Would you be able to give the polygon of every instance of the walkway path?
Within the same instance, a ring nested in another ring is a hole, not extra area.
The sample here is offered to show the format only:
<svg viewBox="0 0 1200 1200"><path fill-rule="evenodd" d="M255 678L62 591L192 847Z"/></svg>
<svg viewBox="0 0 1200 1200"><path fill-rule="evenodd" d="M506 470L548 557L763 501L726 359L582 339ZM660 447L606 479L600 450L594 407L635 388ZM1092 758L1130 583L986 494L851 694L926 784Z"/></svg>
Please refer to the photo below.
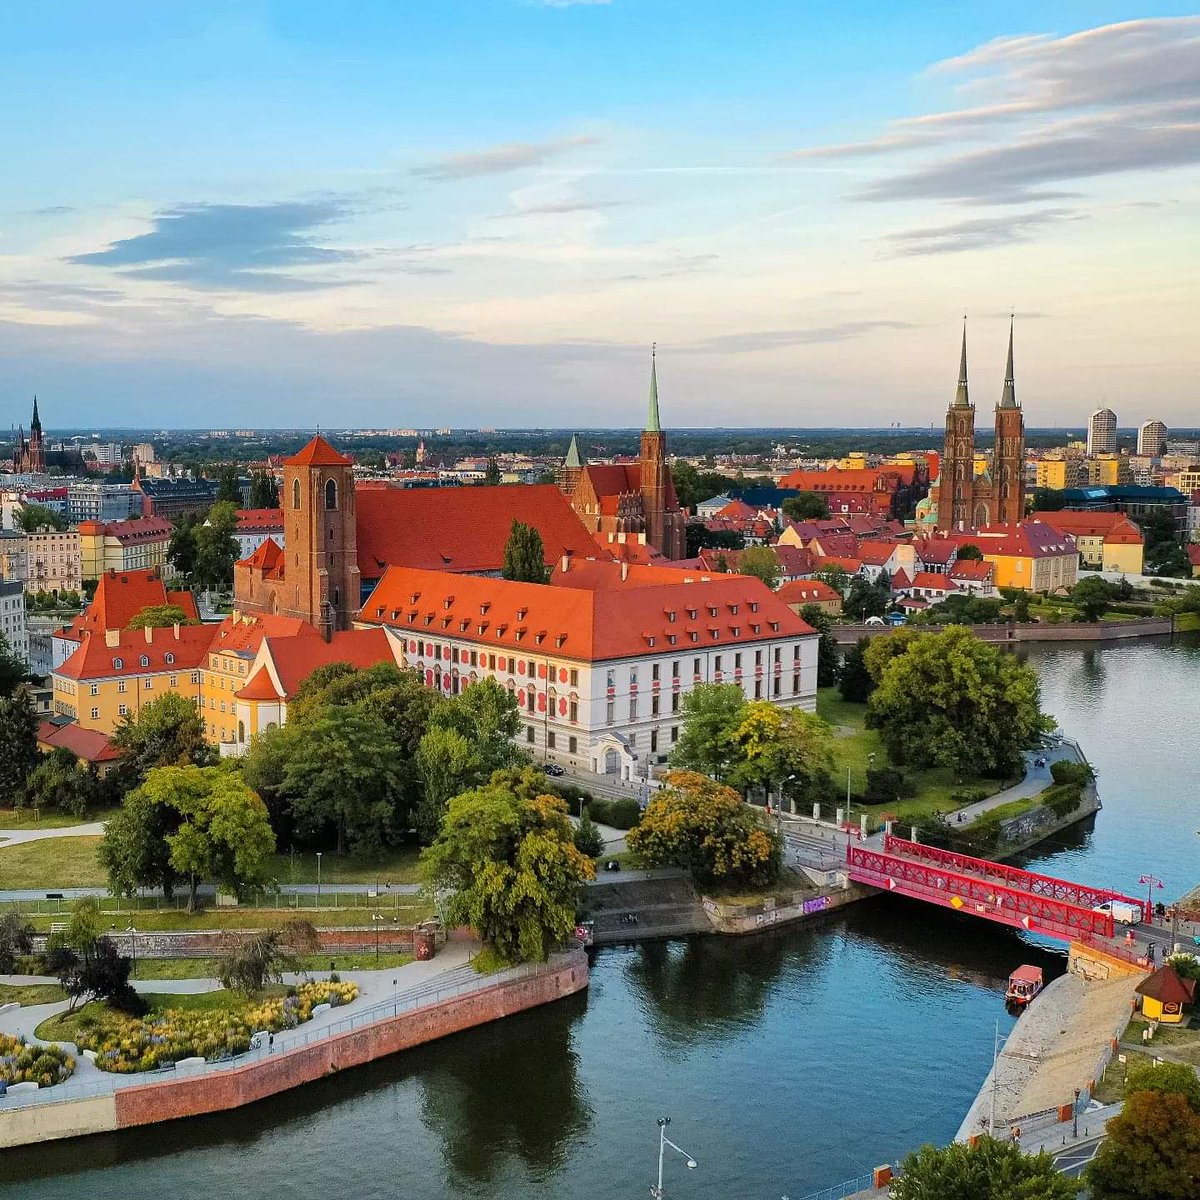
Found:
<svg viewBox="0 0 1200 1200"><path fill-rule="evenodd" d="M101 836L104 832L104 824L100 822L92 822L78 825L52 828L0 829L0 848L6 848L17 844L60 837Z"/></svg>
<svg viewBox="0 0 1200 1200"><path fill-rule="evenodd" d="M1052 784L1051 764L1056 761L1085 761L1074 741L1058 737L1048 748L1025 752L1025 776L1020 782L981 801L958 810L953 819L957 820L960 815L964 823L969 823L991 811L1008 803L1037 795ZM1044 760L1044 765L1038 766L1038 760Z"/></svg>

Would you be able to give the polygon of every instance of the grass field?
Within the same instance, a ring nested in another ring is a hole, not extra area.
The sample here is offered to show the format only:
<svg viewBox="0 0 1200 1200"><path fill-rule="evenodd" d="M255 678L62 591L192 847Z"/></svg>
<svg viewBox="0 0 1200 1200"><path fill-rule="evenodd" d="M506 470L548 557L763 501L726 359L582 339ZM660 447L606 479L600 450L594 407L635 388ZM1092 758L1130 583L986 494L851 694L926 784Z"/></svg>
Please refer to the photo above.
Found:
<svg viewBox="0 0 1200 1200"><path fill-rule="evenodd" d="M852 793L861 794L865 790L867 769L873 764L881 768L888 765L888 759L877 731L865 728L866 706L843 701L836 688L823 688L818 691L817 713L835 727L834 752L834 777L840 790L845 787L848 770ZM993 794L1008 785L1004 782L976 777L956 780L950 768L940 767L925 769L906 769L905 773L916 785L917 795L886 807L902 821L909 822L938 813L953 811L957 806L949 799L952 792L969 790ZM854 806L854 815L866 810L873 824L878 822L879 808Z"/></svg>
<svg viewBox="0 0 1200 1200"><path fill-rule="evenodd" d="M0 984L0 1005L14 1003L24 1006L37 1005L58 1002L66 999L66 994L58 984L38 984L18 985Z"/></svg>
<svg viewBox="0 0 1200 1200"><path fill-rule="evenodd" d="M0 889L41 889L56 890L67 887L106 886L107 879L95 853L101 839L98 835L75 837L47 838L0 848Z"/></svg>
<svg viewBox="0 0 1200 1200"><path fill-rule="evenodd" d="M354 883L377 883L381 886L389 882L394 884L418 882L417 863L420 848L413 846L405 846L376 855L339 855L324 851L321 861L321 884ZM317 880L317 860L314 852L306 851L294 854L282 853L274 856L273 875L280 884L315 884Z"/></svg>
<svg viewBox="0 0 1200 1200"><path fill-rule="evenodd" d="M99 810L81 817L49 809L36 810L28 808L0 808L0 829L14 829L19 830L64 828L106 820L114 813L114 809Z"/></svg>
<svg viewBox="0 0 1200 1200"><path fill-rule="evenodd" d="M377 959L373 951L350 954L322 953L300 956L298 969L312 973L341 972L359 970L391 969L406 965L414 960L411 955L381 951ZM216 978L220 963L214 958L179 958L175 959L140 959L130 977L137 980L161 980L207 978Z"/></svg>

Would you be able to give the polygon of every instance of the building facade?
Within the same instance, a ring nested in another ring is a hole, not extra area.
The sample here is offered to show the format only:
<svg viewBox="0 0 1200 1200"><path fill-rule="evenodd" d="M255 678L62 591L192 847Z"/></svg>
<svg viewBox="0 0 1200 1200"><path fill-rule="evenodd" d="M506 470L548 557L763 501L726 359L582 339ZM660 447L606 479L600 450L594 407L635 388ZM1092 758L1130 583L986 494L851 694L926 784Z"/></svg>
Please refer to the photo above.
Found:
<svg viewBox="0 0 1200 1200"><path fill-rule="evenodd" d="M168 549L172 532L172 524L163 517L151 517L142 519L114 522L84 521L78 527L82 577L86 580L98 580L109 571L122 572L154 570L166 572L168 568Z"/></svg>
<svg viewBox="0 0 1200 1200"><path fill-rule="evenodd" d="M1114 454L1117 448L1117 415L1110 409L1105 407L1095 411L1089 416L1086 454L1091 457L1101 454Z"/></svg>
<svg viewBox="0 0 1200 1200"><path fill-rule="evenodd" d="M1006 371L1001 398L994 411L995 440L990 470L976 471L975 410L968 393L966 329L963 333L958 386L946 416L944 445L937 492L937 526L941 531L994 524L1015 524L1023 518L1025 501L1024 430L1022 410L1016 401L1013 356L1013 329L1010 325Z"/></svg>
<svg viewBox="0 0 1200 1200"><path fill-rule="evenodd" d="M129 484L118 484L83 482L75 482L68 485L67 518L73 524L89 521L109 522L125 520L142 512L142 496Z"/></svg>
<svg viewBox="0 0 1200 1200"><path fill-rule="evenodd" d="M82 586L80 538L77 530L55 531L44 529L24 535L27 567L26 590L32 592L80 591Z"/></svg>
<svg viewBox="0 0 1200 1200"><path fill-rule="evenodd" d="M23 430L18 431L17 442L14 455L14 471L18 474L40 474L45 472L47 466L43 434L36 395L33 400L33 409L29 437L25 438Z"/></svg>
<svg viewBox="0 0 1200 1200"><path fill-rule="evenodd" d="M0 630L4 643L12 654L28 665L30 661L30 650L26 614L24 588L20 580L0 582Z"/></svg>
<svg viewBox="0 0 1200 1200"><path fill-rule="evenodd" d="M1137 441L1137 455L1152 458L1159 458L1163 453L1166 445L1168 434L1167 426L1159 420L1151 420L1145 422L1139 427Z"/></svg>
<svg viewBox="0 0 1200 1200"><path fill-rule="evenodd" d="M1074 539L1082 566L1090 570L1139 575L1143 567L1144 539L1139 527L1123 514L1112 512L1084 512L1063 510L1034 513L1031 518L1061 533L1068 534Z"/></svg>

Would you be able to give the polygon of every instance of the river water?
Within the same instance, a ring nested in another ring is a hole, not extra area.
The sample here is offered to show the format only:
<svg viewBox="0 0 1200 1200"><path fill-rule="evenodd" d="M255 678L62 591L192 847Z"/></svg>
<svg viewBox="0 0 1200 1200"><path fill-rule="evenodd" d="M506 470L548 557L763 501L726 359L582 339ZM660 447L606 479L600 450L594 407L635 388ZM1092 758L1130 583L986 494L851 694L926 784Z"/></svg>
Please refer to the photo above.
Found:
<svg viewBox="0 0 1200 1200"><path fill-rule="evenodd" d="M675 1155L666 1164L667 1195L703 1200L797 1197L867 1171L919 1144L952 1137L989 1067L995 1025L1011 1026L1002 1003L1003 980L1018 962L1039 962L1052 974L1063 970L1062 952L1029 943L1012 931L893 897L880 897L817 924L747 939L706 938L603 950L586 994L400 1056L232 1114L0 1155L0 1194L36 1200L309 1198L576 1197L592 1200L644 1196L657 1171L657 1116L671 1115L670 1136L699 1161L693 1172ZM1103 648L1033 647L1025 655L1042 677L1045 706L1082 745L1097 769L1104 809L1089 826L1070 832L1030 857L1037 870L1138 894L1137 876L1150 871L1165 880L1167 899L1200 882L1200 705L1200 643L1195 640Z"/></svg>

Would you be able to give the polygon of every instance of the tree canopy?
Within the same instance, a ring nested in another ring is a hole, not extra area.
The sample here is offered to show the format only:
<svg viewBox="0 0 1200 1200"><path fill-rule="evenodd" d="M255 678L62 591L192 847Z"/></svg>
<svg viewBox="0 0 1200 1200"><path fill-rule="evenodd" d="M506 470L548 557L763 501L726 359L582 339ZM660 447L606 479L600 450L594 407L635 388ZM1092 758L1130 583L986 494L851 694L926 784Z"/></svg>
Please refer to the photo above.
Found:
<svg viewBox="0 0 1200 1200"><path fill-rule="evenodd" d="M111 740L123 752L118 768L118 780L122 791L137 787L152 769L165 766L210 765L217 761L217 750L205 739L203 721L195 704L181 693L168 692L144 706L137 715L130 714L122 718Z"/></svg>
<svg viewBox="0 0 1200 1200"><path fill-rule="evenodd" d="M445 916L450 924L467 924L506 961L543 961L572 934L581 884L594 877L594 863L576 848L565 802L544 792L545 782L532 767L521 771L498 772L489 784L451 799L437 839L421 854L422 874L434 893L446 893Z"/></svg>
<svg viewBox="0 0 1200 1200"><path fill-rule="evenodd" d="M679 739L670 756L672 766L707 774L720 780L730 764L738 758L735 736L746 702L744 694L736 683L709 683L696 685L690 693L684 694L681 706L682 726Z"/></svg>
<svg viewBox="0 0 1200 1200"><path fill-rule="evenodd" d="M239 546L236 539L238 503L230 500L219 500L212 507L204 524L195 527L193 533L195 548L194 574L197 581L204 588L221 591L231 591L233 580L233 567L239 556Z"/></svg>
<svg viewBox="0 0 1200 1200"><path fill-rule="evenodd" d="M783 500L781 507L783 513L793 521L823 520L830 516L829 505L823 496L810 491L800 491L797 495Z"/></svg>
<svg viewBox="0 0 1200 1200"><path fill-rule="evenodd" d="M177 624L180 625L197 624L196 620L188 617L182 608L173 604L146 606L131 618L127 627L134 630L148 628L167 628Z"/></svg>
<svg viewBox="0 0 1200 1200"><path fill-rule="evenodd" d="M1084 621L1095 622L1106 612L1115 598L1115 586L1098 575L1085 575L1070 589L1069 598L1079 611Z"/></svg>
<svg viewBox="0 0 1200 1200"><path fill-rule="evenodd" d="M1059 1173L1052 1158L1043 1151L1036 1155L1027 1155L1014 1143L984 1136L973 1147L957 1142L944 1147L927 1145L903 1159L899 1176L891 1185L891 1200L1072 1200L1079 1192L1079 1182Z"/></svg>
<svg viewBox="0 0 1200 1200"><path fill-rule="evenodd" d="M790 795L806 798L823 798L828 791L833 760L833 735L831 727L820 717L797 708L785 709L767 701L753 701L745 704L733 736L737 754L729 775L730 782L740 787L759 786L767 790L778 787Z"/></svg>
<svg viewBox="0 0 1200 1200"><path fill-rule="evenodd" d="M739 573L757 578L773 591L779 586L782 570L777 554L770 546L750 546L742 552L738 566Z"/></svg>
<svg viewBox="0 0 1200 1200"><path fill-rule="evenodd" d="M37 718L28 695L23 691L0 697L0 807L18 807L24 802L27 783L39 760L37 744Z"/></svg>
<svg viewBox="0 0 1200 1200"><path fill-rule="evenodd" d="M827 687L837 683L841 673L841 660L837 643L832 631L833 622L829 614L815 602L802 606L799 616L818 633L818 662L817 683L818 687Z"/></svg>
<svg viewBox="0 0 1200 1200"><path fill-rule="evenodd" d="M27 533L32 533L44 529L55 531L65 531L68 526L66 517L54 510L37 503L24 503L16 510L14 517L21 530Z"/></svg>
<svg viewBox="0 0 1200 1200"><path fill-rule="evenodd" d="M1108 1122L1107 1135L1085 1175L1092 1200L1193 1200L1200 1192L1200 1117L1183 1093L1156 1089L1128 1091L1122 1111ZM1194 1079L1193 1070L1185 1068Z"/></svg>
<svg viewBox="0 0 1200 1200"><path fill-rule="evenodd" d="M278 485L273 475L264 471L254 471L251 476L249 503L249 509L274 509L279 508L280 504Z"/></svg>
<svg viewBox="0 0 1200 1200"><path fill-rule="evenodd" d="M534 527L514 519L504 550L502 577L507 580L537 583L545 583L549 577L545 562L545 551L540 532Z"/></svg>

